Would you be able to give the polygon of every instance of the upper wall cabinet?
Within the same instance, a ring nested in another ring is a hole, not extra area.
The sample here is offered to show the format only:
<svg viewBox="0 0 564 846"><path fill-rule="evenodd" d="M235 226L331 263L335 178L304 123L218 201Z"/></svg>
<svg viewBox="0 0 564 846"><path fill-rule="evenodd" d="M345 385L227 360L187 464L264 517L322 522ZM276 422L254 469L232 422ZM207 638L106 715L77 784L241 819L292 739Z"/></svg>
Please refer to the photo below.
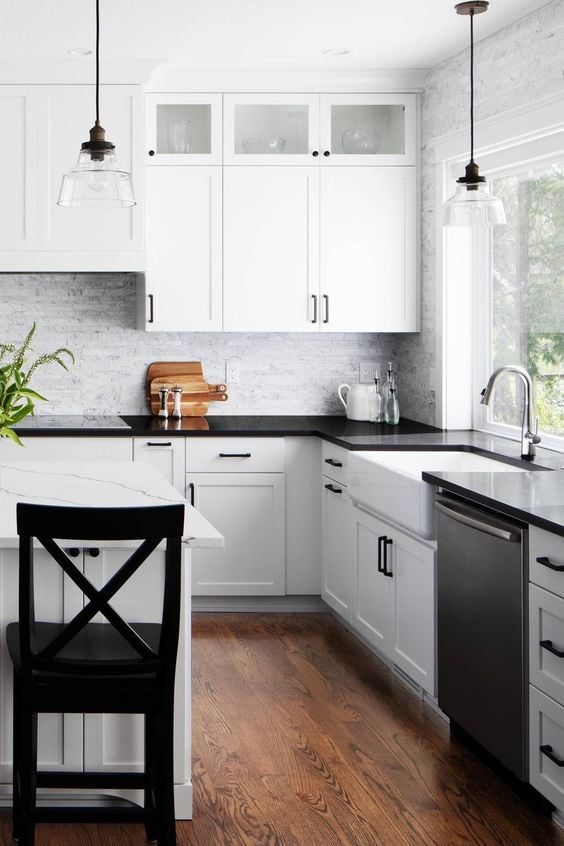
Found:
<svg viewBox="0 0 564 846"><path fill-rule="evenodd" d="M338 94L334 95L266 94L245 94L224 96L224 163L229 164L291 165L308 164L335 164L416 165L416 96L412 94Z"/></svg>
<svg viewBox="0 0 564 846"><path fill-rule="evenodd" d="M116 146L118 160L123 167L132 170L137 206L126 209L113 209L104 214L97 210L69 209L56 206L63 174L76 163L81 145L94 121L94 87L90 85L31 86L0 87L0 120L4 129L0 150L6 143L5 158L11 162L8 191L3 190L0 199L0 272L15 271L111 271L144 269L143 237L142 100L139 86L103 86L101 92L101 117L109 138Z"/></svg>
<svg viewBox="0 0 564 846"><path fill-rule="evenodd" d="M204 165L221 164L221 104L222 98L220 94L147 94L145 100L146 113L145 162L150 165Z"/></svg>

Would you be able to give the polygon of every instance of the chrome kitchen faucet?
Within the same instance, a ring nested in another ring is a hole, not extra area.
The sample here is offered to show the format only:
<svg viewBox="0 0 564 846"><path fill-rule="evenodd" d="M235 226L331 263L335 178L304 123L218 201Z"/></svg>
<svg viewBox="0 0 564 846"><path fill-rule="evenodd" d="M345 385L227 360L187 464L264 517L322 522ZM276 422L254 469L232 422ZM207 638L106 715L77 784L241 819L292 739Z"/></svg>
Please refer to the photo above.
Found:
<svg viewBox="0 0 564 846"><path fill-rule="evenodd" d="M521 379L524 386L524 399L523 416L521 430L521 458L528 460L533 460L536 452L535 446L542 441L538 433L538 427L539 417L535 416L533 383L530 375L523 367L516 365L506 365L498 368L492 373L485 388L481 392L482 397L481 404L488 405L492 395L495 383L498 377L505 373L516 373Z"/></svg>

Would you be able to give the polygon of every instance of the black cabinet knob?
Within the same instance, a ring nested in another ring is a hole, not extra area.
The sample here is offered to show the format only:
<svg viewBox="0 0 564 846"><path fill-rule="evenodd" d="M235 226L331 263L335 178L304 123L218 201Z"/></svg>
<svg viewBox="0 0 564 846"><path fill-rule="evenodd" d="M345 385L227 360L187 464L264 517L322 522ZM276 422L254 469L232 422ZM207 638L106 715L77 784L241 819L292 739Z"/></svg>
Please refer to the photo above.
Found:
<svg viewBox="0 0 564 846"><path fill-rule="evenodd" d="M80 554L80 550L81 549L77 548L72 547L74 548L69 548L67 551L69 556L72 557L78 557Z"/></svg>
<svg viewBox="0 0 564 846"><path fill-rule="evenodd" d="M149 150L149 156L153 156L155 155L155 151L153 150Z"/></svg>
<svg viewBox="0 0 564 846"><path fill-rule="evenodd" d="M312 156L315 157L317 157L319 155L319 151L315 150L312 152Z"/></svg>
<svg viewBox="0 0 564 846"><path fill-rule="evenodd" d="M329 157L331 153L330 152L329 150L325 150L323 154L325 158L326 157Z"/></svg>
<svg viewBox="0 0 564 846"><path fill-rule="evenodd" d="M100 554L100 549L98 548L90 548L88 551L90 556L93 557L98 557Z"/></svg>

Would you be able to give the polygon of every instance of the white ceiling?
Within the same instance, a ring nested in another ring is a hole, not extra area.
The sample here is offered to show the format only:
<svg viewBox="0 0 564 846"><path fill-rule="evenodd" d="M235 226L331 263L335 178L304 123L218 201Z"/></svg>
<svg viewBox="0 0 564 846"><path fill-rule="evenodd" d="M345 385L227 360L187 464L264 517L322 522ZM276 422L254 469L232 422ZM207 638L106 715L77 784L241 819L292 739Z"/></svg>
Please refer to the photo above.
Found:
<svg viewBox="0 0 564 846"><path fill-rule="evenodd" d="M254 69L261 68L294 69L335 69L428 68L464 48L468 42L468 19L455 15L454 0L100 0L102 21L102 59L160 59L191 68ZM67 56L69 48L94 47L94 0L0 0L0 61L17 59L85 61ZM476 39L484 37L546 4L546 0L491 0L489 11L475 20ZM325 48L346 47L351 53L339 57L322 55Z"/></svg>

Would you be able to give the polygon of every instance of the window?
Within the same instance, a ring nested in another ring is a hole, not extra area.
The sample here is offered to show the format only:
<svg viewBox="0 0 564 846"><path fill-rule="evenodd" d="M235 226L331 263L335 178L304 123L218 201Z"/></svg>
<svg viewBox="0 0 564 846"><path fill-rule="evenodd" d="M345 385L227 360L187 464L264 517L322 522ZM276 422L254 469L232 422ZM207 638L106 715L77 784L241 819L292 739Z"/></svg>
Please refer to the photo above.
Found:
<svg viewBox="0 0 564 846"><path fill-rule="evenodd" d="M476 343L482 379L503 364L519 364L525 367L533 378L539 427L544 444L564 447L564 156L560 154L527 165L523 164L488 173L493 193L503 200L508 223L493 228L490 235L478 240L477 249L482 254L477 265L484 272L480 292L481 304L476 310ZM519 378L507 375L497 382L493 400L482 419L485 428L511 435L510 427L520 427L522 412L522 387Z"/></svg>

